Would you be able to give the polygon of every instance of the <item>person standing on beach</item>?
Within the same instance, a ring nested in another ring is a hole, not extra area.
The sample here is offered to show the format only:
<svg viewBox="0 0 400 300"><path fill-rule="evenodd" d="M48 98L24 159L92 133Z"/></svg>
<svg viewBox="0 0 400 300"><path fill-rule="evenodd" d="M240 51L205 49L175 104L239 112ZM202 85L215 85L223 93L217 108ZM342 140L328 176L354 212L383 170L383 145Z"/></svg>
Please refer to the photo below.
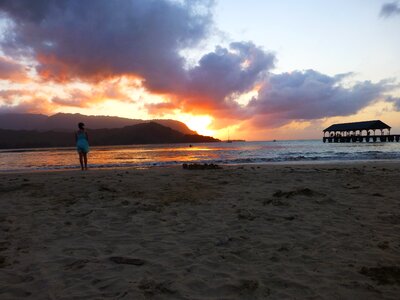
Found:
<svg viewBox="0 0 400 300"><path fill-rule="evenodd" d="M89 151L88 135L86 131L85 130L85 124L83 123L79 123L78 126L78 131L76 131L75 136L77 150L79 155L79 159L82 171L87 169L87 154Z"/></svg>

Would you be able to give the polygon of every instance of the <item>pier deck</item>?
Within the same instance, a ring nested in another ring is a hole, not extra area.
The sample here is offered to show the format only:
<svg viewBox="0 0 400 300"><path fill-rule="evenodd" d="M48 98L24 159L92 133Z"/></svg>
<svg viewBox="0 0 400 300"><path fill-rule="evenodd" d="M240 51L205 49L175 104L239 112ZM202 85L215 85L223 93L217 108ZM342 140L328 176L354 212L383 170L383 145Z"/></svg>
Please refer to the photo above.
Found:
<svg viewBox="0 0 400 300"><path fill-rule="evenodd" d="M398 135L384 135L362 136L339 136L327 137L323 137L323 142L333 143L337 143L364 142L399 142L400 140L400 134Z"/></svg>

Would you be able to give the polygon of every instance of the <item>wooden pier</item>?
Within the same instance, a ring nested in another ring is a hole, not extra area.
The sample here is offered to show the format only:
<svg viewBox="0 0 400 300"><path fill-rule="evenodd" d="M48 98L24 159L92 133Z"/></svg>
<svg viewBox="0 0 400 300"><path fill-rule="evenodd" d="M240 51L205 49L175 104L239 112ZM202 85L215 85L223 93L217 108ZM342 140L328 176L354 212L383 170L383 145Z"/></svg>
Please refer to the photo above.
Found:
<svg viewBox="0 0 400 300"><path fill-rule="evenodd" d="M323 130L324 135L323 140L324 143L351 143L360 142L358 143L367 142L400 142L400 134L390 134L391 127L379 120L372 120L374 121L369 121L349 123L334 124Z"/></svg>

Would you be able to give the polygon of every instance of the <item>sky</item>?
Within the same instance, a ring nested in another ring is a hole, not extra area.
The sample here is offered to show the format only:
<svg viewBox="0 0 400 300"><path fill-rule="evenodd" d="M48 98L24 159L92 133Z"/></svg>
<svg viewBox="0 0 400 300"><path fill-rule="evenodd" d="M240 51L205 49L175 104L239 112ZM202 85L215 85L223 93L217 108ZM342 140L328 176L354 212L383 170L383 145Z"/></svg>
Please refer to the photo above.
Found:
<svg viewBox="0 0 400 300"><path fill-rule="evenodd" d="M335 123L380 119L393 127L392 132L400 133L400 21L400 1L372 0L339 0L333 1L301 0L265 1L257 0L100 0L92 1L70 0L0 0L0 114L9 112L53 114L59 112L117 116L140 119L167 118L180 120L201 134L224 138L255 140L320 138L325 127Z"/></svg>

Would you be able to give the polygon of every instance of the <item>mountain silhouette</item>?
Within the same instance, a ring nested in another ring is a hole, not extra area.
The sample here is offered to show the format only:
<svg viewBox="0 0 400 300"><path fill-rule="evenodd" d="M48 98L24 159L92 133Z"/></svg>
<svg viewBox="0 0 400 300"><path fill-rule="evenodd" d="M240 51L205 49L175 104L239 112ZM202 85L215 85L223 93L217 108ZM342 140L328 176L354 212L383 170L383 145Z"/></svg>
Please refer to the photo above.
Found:
<svg viewBox="0 0 400 300"><path fill-rule="evenodd" d="M51 116L40 114L28 114L9 113L5 114L0 114L0 129L18 130L55 131L63 132L62 131L72 132L76 130L79 122L85 123L87 128L92 129L118 128L145 123L152 121L181 132L185 134L197 134L196 132L189 129L184 123L174 120L161 119L148 121L137 119L133 119L110 116L91 116L79 114L58 113Z"/></svg>
<svg viewBox="0 0 400 300"><path fill-rule="evenodd" d="M119 145L146 144L181 143L216 142L220 141L212 137L204 136L196 134L186 134L181 132L154 122L148 122L121 128L101 129L88 129L89 140L90 146ZM74 132L60 131L16 130L0 129L0 149L32 148L53 147L70 147L75 146Z"/></svg>

